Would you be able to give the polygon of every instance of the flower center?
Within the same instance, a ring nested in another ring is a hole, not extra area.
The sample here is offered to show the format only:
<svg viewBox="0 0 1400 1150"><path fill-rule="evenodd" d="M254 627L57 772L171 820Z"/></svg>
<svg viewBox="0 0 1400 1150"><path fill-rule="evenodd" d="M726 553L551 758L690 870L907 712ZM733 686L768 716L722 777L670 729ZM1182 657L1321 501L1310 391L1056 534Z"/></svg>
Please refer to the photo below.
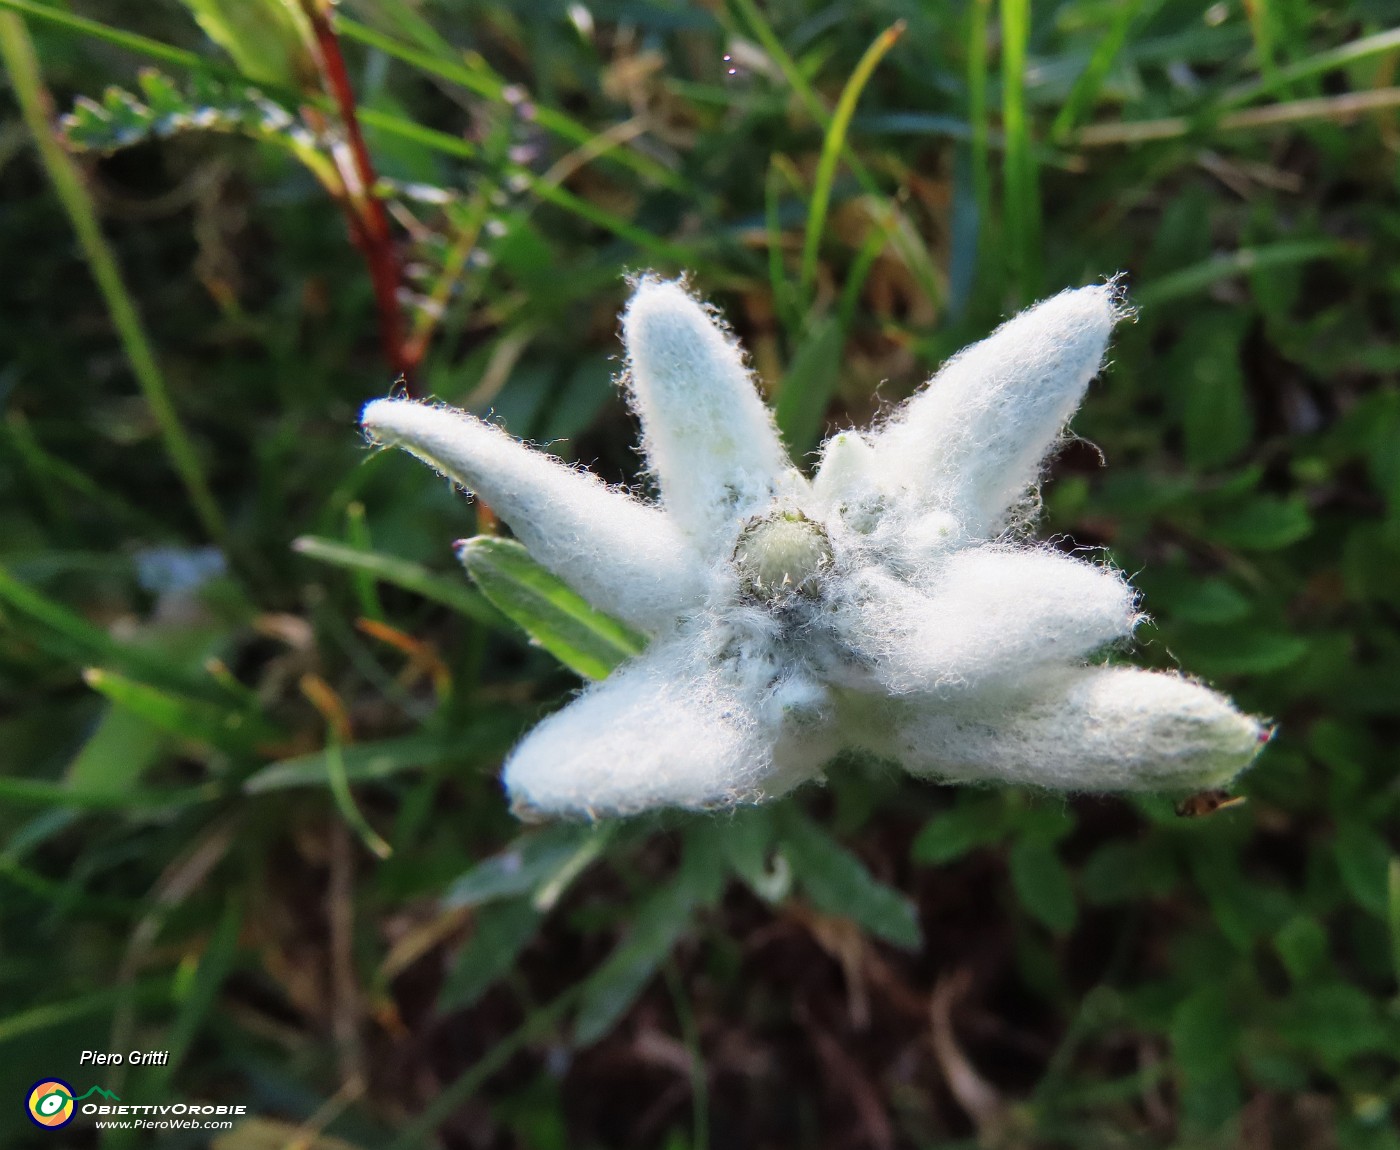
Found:
<svg viewBox="0 0 1400 1150"><path fill-rule="evenodd" d="M813 598L817 594L823 571L831 564L833 553L828 537L822 527L799 512L787 511L751 520L743 529L735 549L733 561L740 574L745 593L766 602L772 603L799 594Z"/></svg>

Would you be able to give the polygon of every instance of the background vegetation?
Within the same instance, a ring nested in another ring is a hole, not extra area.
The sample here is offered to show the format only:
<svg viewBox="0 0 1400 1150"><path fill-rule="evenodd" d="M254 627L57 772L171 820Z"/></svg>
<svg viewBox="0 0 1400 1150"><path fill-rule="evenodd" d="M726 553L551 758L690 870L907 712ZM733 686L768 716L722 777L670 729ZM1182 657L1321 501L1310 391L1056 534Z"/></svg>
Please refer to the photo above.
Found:
<svg viewBox="0 0 1400 1150"><path fill-rule="evenodd" d="M1400 1094L1400 794L1394 749L1400 723L1400 233L1397 9L1383 0L960 2L347 0L334 15L278 0L0 0L9 94L0 106L0 760L0 1056L4 1145L96 1145L91 1126L35 1131L17 1100L41 1074L87 1084L79 1050L169 1049L167 1067L104 1069L97 1080L131 1102L240 1101L259 1117L216 1142L222 1147L1281 1147L1394 1150ZM1147 593L1141 661L1199 672L1281 726L1234 809L1191 821L1154 802L936 788L847 764L789 802L735 816L524 830L506 812L494 771L512 739L579 684L623 652L505 543L474 552L497 609L454 568L449 542L473 532L473 509L406 457L367 454L354 429L358 407L406 373L414 390L473 408L616 479L635 479L634 428L612 388L625 270L690 271L751 347L796 452L912 390L948 354L1035 297L1126 269L1141 319L1124 330L1047 488L1047 533L1107 549ZM333 63L338 45L379 183L366 193ZM205 1145L207 1134L108 1135L102 1145Z"/></svg>

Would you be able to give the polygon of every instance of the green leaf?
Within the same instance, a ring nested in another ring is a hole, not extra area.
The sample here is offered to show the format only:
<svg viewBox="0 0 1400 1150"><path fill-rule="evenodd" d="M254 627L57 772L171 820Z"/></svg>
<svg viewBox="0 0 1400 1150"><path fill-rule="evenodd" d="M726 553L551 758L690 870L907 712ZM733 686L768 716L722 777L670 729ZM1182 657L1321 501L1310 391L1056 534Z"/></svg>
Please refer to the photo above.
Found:
<svg viewBox="0 0 1400 1150"><path fill-rule="evenodd" d="M601 828L579 825L559 825L521 835L503 850L471 868L452 883L441 898L443 906L453 908L470 907L500 899L535 893L567 869L579 873L572 862L583 852L590 861L598 852L590 846L604 832Z"/></svg>
<svg viewBox="0 0 1400 1150"><path fill-rule="evenodd" d="M810 326L778 390L775 415L780 433L795 457L800 457L817 444L822 428L822 421L838 381L846 333L838 316L825 316Z"/></svg>
<svg viewBox="0 0 1400 1150"><path fill-rule="evenodd" d="M516 898L483 905L474 915L471 937L462 948L445 980L437 1002L438 1012L470 1007L497 981L510 971L523 951L537 933L543 917L528 898Z"/></svg>
<svg viewBox="0 0 1400 1150"><path fill-rule="evenodd" d="M1191 467L1205 469L1217 467L1229 462L1245 448L1252 438L1253 426L1240 359L1240 345L1245 325L1233 313L1207 313L1206 317L1192 324L1187 330L1173 359L1175 376L1184 390L1184 427L1186 460Z"/></svg>
<svg viewBox="0 0 1400 1150"><path fill-rule="evenodd" d="M627 937L585 982L574 1031L574 1040L577 1046L587 1046L605 1036L626 1012L690 926L696 910L715 903L723 888L724 868L718 864L713 836L706 827L691 825L680 870L673 881L644 900L630 918L632 925Z"/></svg>
<svg viewBox="0 0 1400 1150"><path fill-rule="evenodd" d="M406 770L475 763L496 758L503 754L519 731L519 721L513 716L507 714L484 717L462 730L418 734L375 742L345 746L340 749L346 777L351 782L386 779ZM323 750L272 763L253 774L244 783L245 792L254 794L293 787L326 785L329 766L327 752Z"/></svg>
<svg viewBox="0 0 1400 1150"><path fill-rule="evenodd" d="M912 843L911 854L915 862L934 865L950 862L976 849L999 842L1009 829L1006 811L1000 797L978 795L961 797L958 806L934 815Z"/></svg>
<svg viewBox="0 0 1400 1150"><path fill-rule="evenodd" d="M1275 935L1274 944L1285 967L1295 983L1308 981L1324 970L1327 964L1330 947L1326 931L1316 918L1305 915L1297 915L1286 923Z"/></svg>
<svg viewBox="0 0 1400 1150"><path fill-rule="evenodd" d="M1011 848L1008 861L1013 888L1022 907L1034 918L1056 934L1067 934L1076 922L1077 909L1073 885L1069 874L1052 843L1039 836L1021 837Z"/></svg>
<svg viewBox="0 0 1400 1150"><path fill-rule="evenodd" d="M912 902L897 891L876 880L863 863L790 803L776 812L780 847L790 863L794 878L819 911L852 919L875 935L903 948L918 949L922 941L916 910Z"/></svg>
<svg viewBox="0 0 1400 1150"><path fill-rule="evenodd" d="M1306 639L1253 624L1209 627L1198 626L1176 629L1171 638L1170 648L1195 672L1208 677L1231 675L1262 675L1282 670L1296 663L1307 654L1310 645Z"/></svg>
<svg viewBox="0 0 1400 1150"><path fill-rule="evenodd" d="M321 152L316 138L295 112L255 88L217 79L206 73L196 73L187 94L163 74L148 68L139 75L139 93L109 86L100 102L81 96L60 122L68 145L76 150L109 153L156 138L166 138L190 132L217 132L243 135L290 150L325 182L334 181L334 169Z"/></svg>
<svg viewBox="0 0 1400 1150"><path fill-rule="evenodd" d="M1178 1006L1172 1016L1170 1034L1176 1066L1181 1077L1181 1103L1185 1122L1196 1129L1214 1130L1238 1111L1241 1087L1234 1067L1238 1029L1230 1009L1230 998L1222 985L1205 985L1196 990Z"/></svg>
<svg viewBox="0 0 1400 1150"><path fill-rule="evenodd" d="M298 90L313 88L318 72L314 52L315 39L310 24L295 0L181 0L209 37L230 55L241 72L252 80Z"/></svg>
<svg viewBox="0 0 1400 1150"><path fill-rule="evenodd" d="M791 869L783 855L773 851L775 830L771 809L762 805L738 810L728 822L720 839L722 849L732 871L760 898L771 903L781 902L790 893L792 877Z"/></svg>
<svg viewBox="0 0 1400 1150"><path fill-rule="evenodd" d="M1163 603L1159 600L1153 599L1174 617L1184 622L1202 624L1216 624L1236 622L1250 614L1252 605L1248 597L1222 578L1187 578L1186 585L1176 591Z"/></svg>
<svg viewBox="0 0 1400 1150"><path fill-rule="evenodd" d="M1312 518L1301 498L1292 497L1285 499L1269 496L1257 496L1211 518L1205 533L1213 541L1245 550L1267 551L1280 549L1307 537L1313 530Z"/></svg>
<svg viewBox="0 0 1400 1150"><path fill-rule="evenodd" d="M1371 827L1356 821L1347 821L1338 826L1334 848L1336 860L1344 883L1355 901L1372 914L1385 918L1388 907L1388 873L1391 855L1385 839Z"/></svg>
<svg viewBox="0 0 1400 1150"><path fill-rule="evenodd" d="M1278 1029L1283 1039L1302 1049L1312 1051L1334 1067L1346 1060L1361 1054L1374 1053L1393 1053L1400 1038L1381 1001L1372 998L1358 987L1347 983L1327 983L1302 987L1285 1002Z"/></svg>
<svg viewBox="0 0 1400 1150"><path fill-rule="evenodd" d="M453 609L466 616L500 629L507 629L506 622L484 597L461 583L458 579L436 574L420 564L376 552L360 550L335 540L312 536L301 536L293 542L291 549L310 558L353 571L364 572L383 582L396 586Z"/></svg>
<svg viewBox="0 0 1400 1150"><path fill-rule="evenodd" d="M554 575L537 563L520 543L496 537L478 536L464 543L459 554L468 571L489 601L518 625L538 644L582 677L602 679L622 661L641 652L646 639L596 609Z"/></svg>
<svg viewBox="0 0 1400 1150"><path fill-rule="evenodd" d="M1178 873L1174 858L1164 842L1157 837L1145 841L1112 840L1102 845L1088 858L1079 875L1081 889L1087 902L1098 905L1124 905L1169 894L1176 885Z"/></svg>

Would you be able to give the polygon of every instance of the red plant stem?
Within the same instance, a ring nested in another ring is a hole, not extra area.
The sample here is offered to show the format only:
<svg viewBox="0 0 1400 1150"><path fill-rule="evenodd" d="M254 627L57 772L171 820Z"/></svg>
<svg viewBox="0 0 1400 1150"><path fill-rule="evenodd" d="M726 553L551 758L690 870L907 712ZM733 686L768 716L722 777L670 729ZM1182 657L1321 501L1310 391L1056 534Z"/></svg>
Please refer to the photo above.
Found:
<svg viewBox="0 0 1400 1150"><path fill-rule="evenodd" d="M302 6L312 27L318 47L323 80L337 106L354 168L352 182L348 179L344 206L353 242L364 255L371 277L377 308L380 342L391 366L407 383L421 358L404 337L404 326L398 298L401 274L385 207L374 192L377 176L358 121L355 97L336 34L323 0L302 0Z"/></svg>

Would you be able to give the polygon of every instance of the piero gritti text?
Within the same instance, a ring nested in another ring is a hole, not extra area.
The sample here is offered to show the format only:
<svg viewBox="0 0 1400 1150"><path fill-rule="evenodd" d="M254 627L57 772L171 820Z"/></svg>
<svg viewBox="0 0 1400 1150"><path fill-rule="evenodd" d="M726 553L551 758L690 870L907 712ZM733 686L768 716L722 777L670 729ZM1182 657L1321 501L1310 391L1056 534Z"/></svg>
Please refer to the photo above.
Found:
<svg viewBox="0 0 1400 1150"><path fill-rule="evenodd" d="M163 1066L169 1062L169 1051L163 1050L116 1052L102 1052L91 1050L83 1050L80 1055L79 1065L119 1065L142 1066Z"/></svg>

